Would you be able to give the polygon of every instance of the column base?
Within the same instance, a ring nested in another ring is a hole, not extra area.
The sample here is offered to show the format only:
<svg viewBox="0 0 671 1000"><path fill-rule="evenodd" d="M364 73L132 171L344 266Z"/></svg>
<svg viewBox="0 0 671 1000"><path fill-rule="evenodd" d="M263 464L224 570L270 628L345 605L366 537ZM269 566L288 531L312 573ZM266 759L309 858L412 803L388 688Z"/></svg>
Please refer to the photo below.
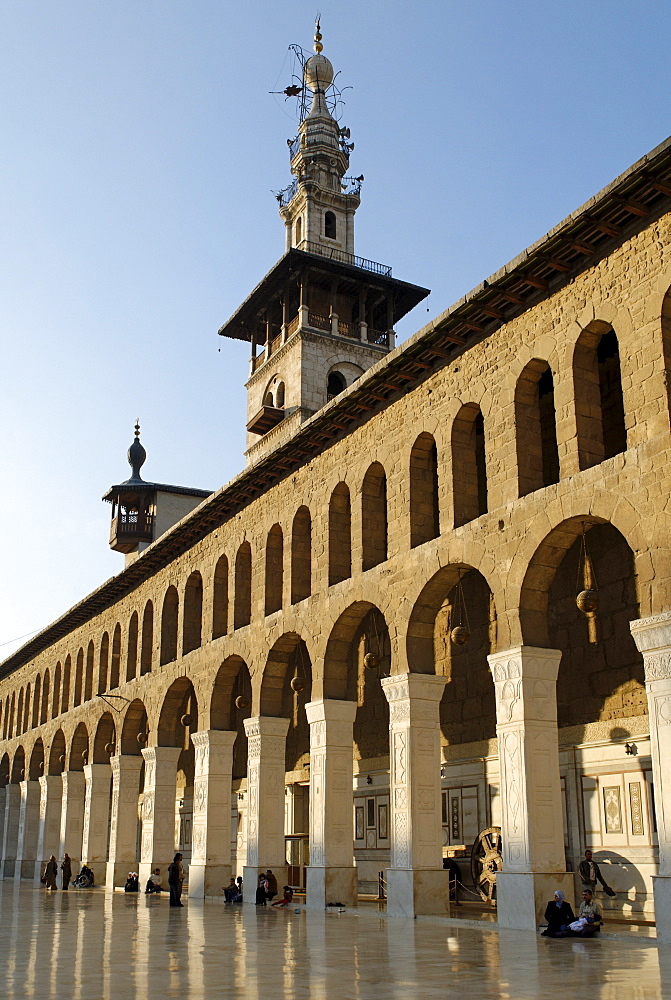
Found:
<svg viewBox="0 0 671 1000"><path fill-rule="evenodd" d="M201 899L207 897L222 897L224 887L228 886L232 873L232 864L208 864L192 861L189 865L189 879L188 894L190 898Z"/></svg>
<svg viewBox="0 0 671 1000"><path fill-rule="evenodd" d="M554 892L559 889L565 893L565 899L575 907L574 872L526 873L498 872L496 880L497 900L497 919L499 927L536 931L539 925L544 923L544 915L548 902L553 899Z"/></svg>
<svg viewBox="0 0 671 1000"><path fill-rule="evenodd" d="M138 861L134 860L126 860L124 861L107 861L104 865L105 870L104 883L106 890L113 891L115 887L124 887L129 871L139 871ZM96 884L103 884L98 882L98 873L95 866L91 865L93 871L96 878ZM166 874L165 884L167 888L167 872Z"/></svg>
<svg viewBox="0 0 671 1000"><path fill-rule="evenodd" d="M671 942L671 876L652 875L657 938L658 944L663 943L667 944Z"/></svg>
<svg viewBox="0 0 671 1000"><path fill-rule="evenodd" d="M257 866L243 866L242 872L243 882L243 904L254 905L259 876L262 871L267 871L269 867L276 877L278 885L278 895L274 898L273 902L282 897L282 889L283 885L287 884L287 868L286 864L279 865L267 864L261 864Z"/></svg>
<svg viewBox="0 0 671 1000"><path fill-rule="evenodd" d="M390 869L386 871L387 883L387 915L413 918L418 915L436 915L450 917L449 881L450 871L442 869Z"/></svg>
<svg viewBox="0 0 671 1000"><path fill-rule="evenodd" d="M330 903L340 902L345 906L356 906L358 902L358 871L356 867L318 867L308 866L307 871L307 880L306 903L307 907L323 909Z"/></svg>
<svg viewBox="0 0 671 1000"><path fill-rule="evenodd" d="M3 878L14 878L16 863L15 859L5 859L3 865Z"/></svg>
<svg viewBox="0 0 671 1000"><path fill-rule="evenodd" d="M36 863L34 859L21 859L16 862L15 873L14 877L18 880L33 880L35 872Z"/></svg>

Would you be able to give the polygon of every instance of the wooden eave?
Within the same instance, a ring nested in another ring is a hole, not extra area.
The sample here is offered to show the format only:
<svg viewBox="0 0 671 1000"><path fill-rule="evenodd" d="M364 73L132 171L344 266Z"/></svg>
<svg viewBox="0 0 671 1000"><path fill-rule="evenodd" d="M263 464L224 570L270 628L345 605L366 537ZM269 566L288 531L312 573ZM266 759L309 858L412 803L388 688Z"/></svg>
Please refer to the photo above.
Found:
<svg viewBox="0 0 671 1000"><path fill-rule="evenodd" d="M350 387L299 427L291 439L209 497L185 518L145 549L134 563L94 591L0 664L0 677L7 676L83 624L121 600L279 482L309 462L345 433L339 425L347 420L350 430L385 409L387 404L426 380L432 373L453 362L462 353L561 288L671 208L671 139L667 139L544 237L381 360ZM553 268L553 260L568 264L569 270Z"/></svg>

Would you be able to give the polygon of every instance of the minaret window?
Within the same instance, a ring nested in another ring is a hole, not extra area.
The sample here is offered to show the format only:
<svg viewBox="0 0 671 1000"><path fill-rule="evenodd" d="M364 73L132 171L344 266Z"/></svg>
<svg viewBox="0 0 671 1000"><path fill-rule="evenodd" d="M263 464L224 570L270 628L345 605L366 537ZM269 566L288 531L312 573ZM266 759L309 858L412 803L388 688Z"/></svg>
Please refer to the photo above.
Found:
<svg viewBox="0 0 671 1000"><path fill-rule="evenodd" d="M276 390L275 402L276 408L280 409L284 408L285 402L285 386L283 382L280 382Z"/></svg>
<svg viewBox="0 0 671 1000"><path fill-rule="evenodd" d="M332 211L327 211L325 214L325 221L324 234L326 238L335 239L337 238L336 217Z"/></svg>
<svg viewBox="0 0 671 1000"><path fill-rule="evenodd" d="M302 217L298 217L296 221L295 228L295 245L298 247L302 241Z"/></svg>

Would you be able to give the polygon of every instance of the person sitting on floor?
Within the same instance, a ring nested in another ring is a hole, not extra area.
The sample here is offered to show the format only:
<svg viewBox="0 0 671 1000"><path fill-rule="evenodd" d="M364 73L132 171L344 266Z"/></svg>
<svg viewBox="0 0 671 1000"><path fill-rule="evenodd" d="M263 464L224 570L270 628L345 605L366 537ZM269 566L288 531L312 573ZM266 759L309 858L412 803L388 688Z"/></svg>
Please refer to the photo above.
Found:
<svg viewBox="0 0 671 1000"><path fill-rule="evenodd" d="M124 892L139 892L139 877L137 873L130 872L126 881L124 888Z"/></svg>
<svg viewBox="0 0 671 1000"><path fill-rule="evenodd" d="M594 899L592 891L586 888L583 892L583 898L579 910L578 919L571 924L569 928L573 936L591 937L600 932L603 921L602 914L598 904Z"/></svg>
<svg viewBox="0 0 671 1000"><path fill-rule="evenodd" d="M271 904L275 907L286 907L292 902L293 896L293 891L291 887L285 885L283 888L283 898Z"/></svg>
<svg viewBox="0 0 671 1000"><path fill-rule="evenodd" d="M564 937L571 936L567 926L576 919L571 905L566 901L563 891L557 890L554 895L554 899L549 902L544 915L547 922L547 927L542 933L543 936L555 937Z"/></svg>
<svg viewBox="0 0 671 1000"><path fill-rule="evenodd" d="M234 897L238 895L238 887L234 878L232 876L228 886L223 887L224 894L226 903L233 903Z"/></svg>
<svg viewBox="0 0 671 1000"><path fill-rule="evenodd" d="M160 869L156 868L152 873L146 883L145 894L160 893L162 890Z"/></svg>

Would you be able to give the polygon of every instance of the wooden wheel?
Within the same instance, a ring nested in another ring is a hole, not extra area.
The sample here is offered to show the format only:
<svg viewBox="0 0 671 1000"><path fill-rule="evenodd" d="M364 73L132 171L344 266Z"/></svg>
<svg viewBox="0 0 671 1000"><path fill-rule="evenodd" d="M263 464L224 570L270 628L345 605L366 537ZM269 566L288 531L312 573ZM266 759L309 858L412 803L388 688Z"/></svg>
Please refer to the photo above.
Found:
<svg viewBox="0 0 671 1000"><path fill-rule="evenodd" d="M471 872L474 886L484 901L491 904L496 901L496 880L497 874L502 868L502 843L500 827L491 827L482 831L475 840L471 853Z"/></svg>

